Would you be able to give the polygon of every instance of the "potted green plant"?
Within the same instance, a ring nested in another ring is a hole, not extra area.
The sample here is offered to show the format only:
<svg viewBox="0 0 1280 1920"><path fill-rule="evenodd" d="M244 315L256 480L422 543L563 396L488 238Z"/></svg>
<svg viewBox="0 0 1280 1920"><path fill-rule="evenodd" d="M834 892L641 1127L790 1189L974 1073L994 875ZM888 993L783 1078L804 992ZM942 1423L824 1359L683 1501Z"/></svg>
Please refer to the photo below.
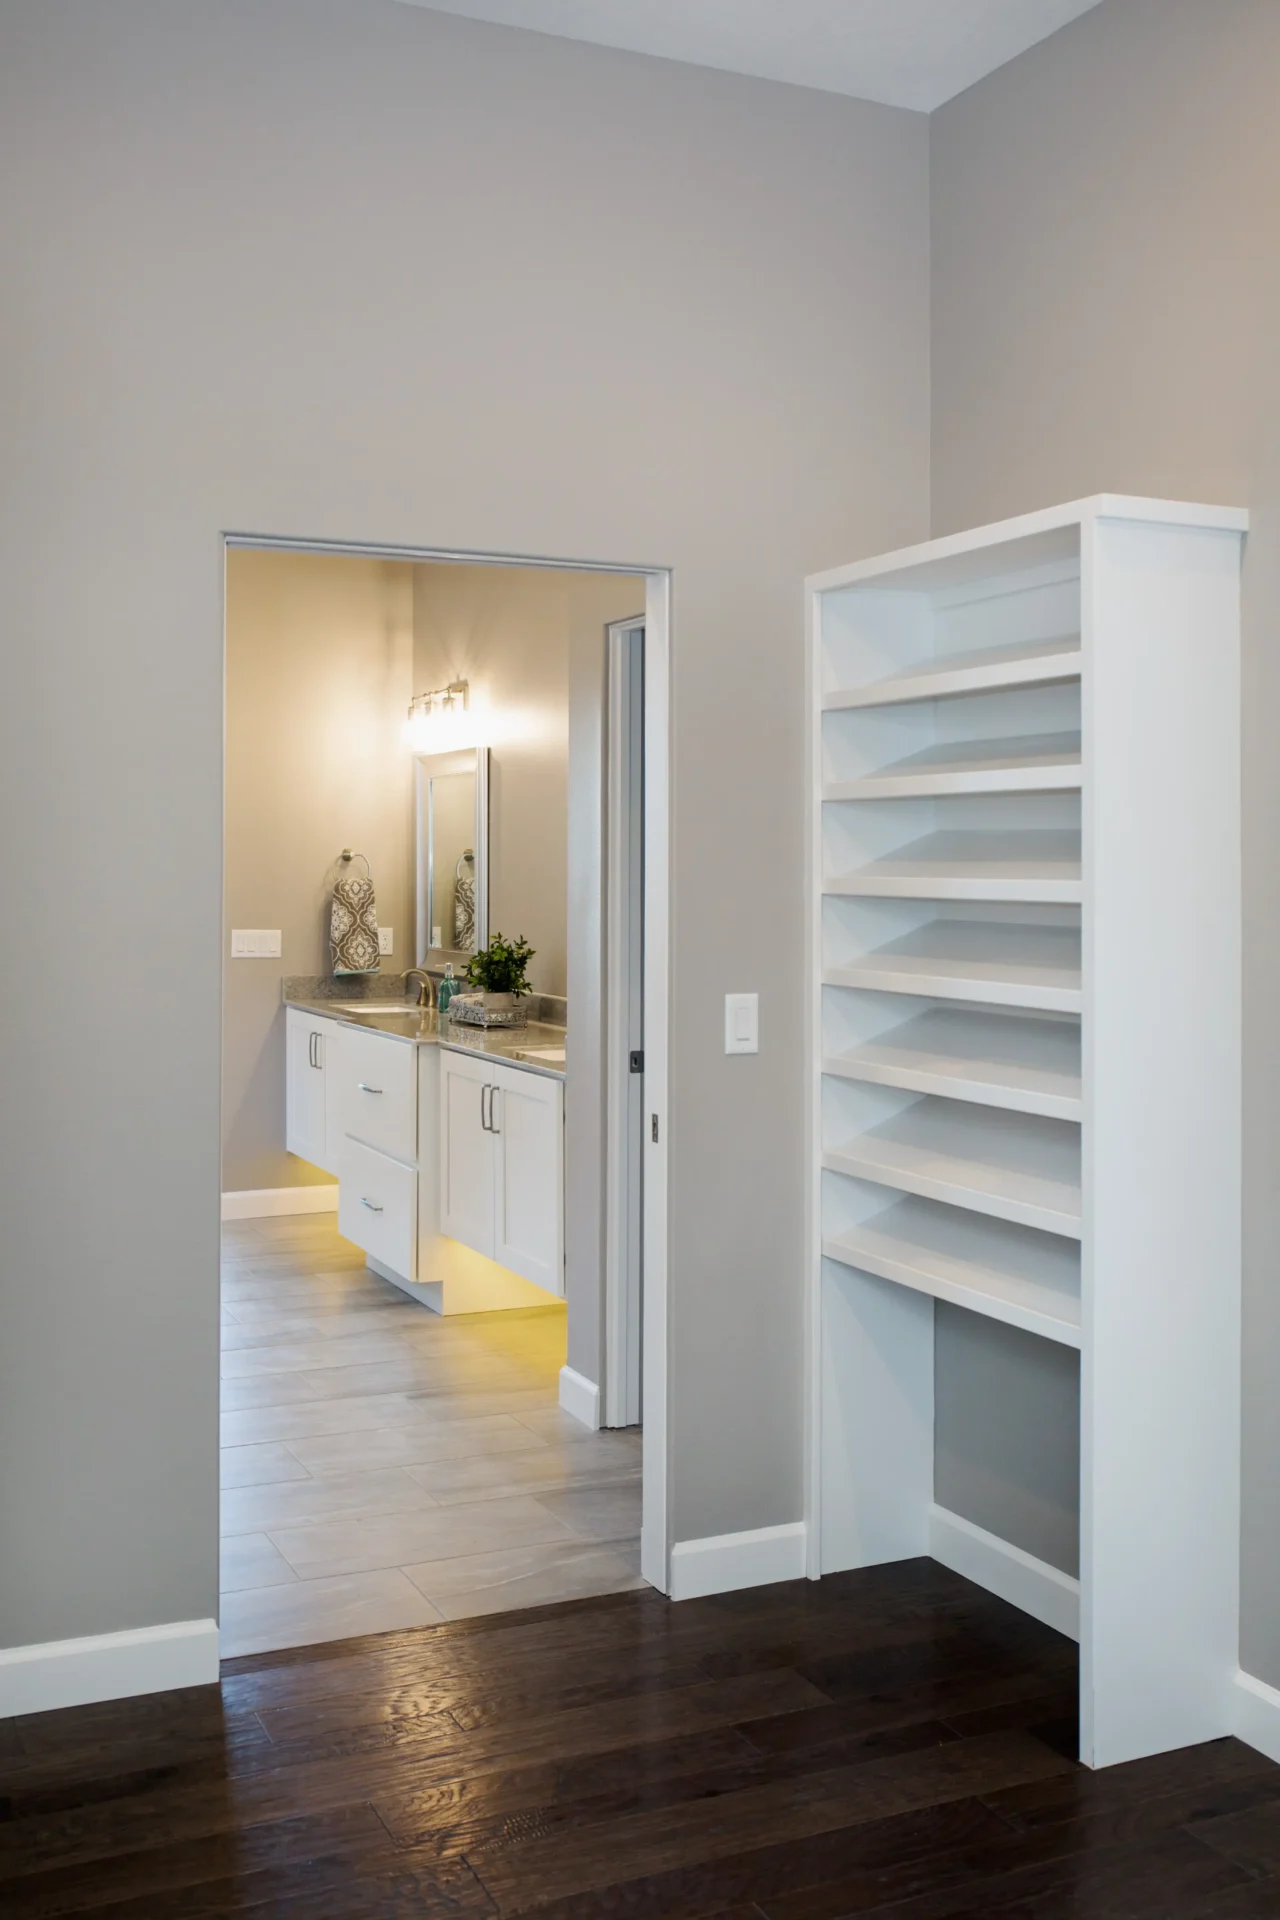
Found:
<svg viewBox="0 0 1280 1920"><path fill-rule="evenodd" d="M485 1013L510 1017L519 1010L519 1001L533 991L526 977L528 964L536 952L522 935L510 942L500 932L494 934L486 947L476 952L468 964L465 977L470 989L479 991Z"/></svg>

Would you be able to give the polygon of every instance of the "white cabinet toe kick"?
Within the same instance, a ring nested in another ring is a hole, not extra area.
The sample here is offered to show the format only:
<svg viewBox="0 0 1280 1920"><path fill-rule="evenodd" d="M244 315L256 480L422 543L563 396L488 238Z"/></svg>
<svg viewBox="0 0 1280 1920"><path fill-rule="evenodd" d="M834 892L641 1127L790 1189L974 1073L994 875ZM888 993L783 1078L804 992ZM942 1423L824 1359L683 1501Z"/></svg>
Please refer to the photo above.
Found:
<svg viewBox="0 0 1280 1920"><path fill-rule="evenodd" d="M561 1080L494 1059L400 1039L291 1007L287 1009L287 1143L289 1150L339 1177L338 1232L365 1252L373 1270L431 1308L445 1314L552 1306L564 1296L564 1092Z"/></svg>

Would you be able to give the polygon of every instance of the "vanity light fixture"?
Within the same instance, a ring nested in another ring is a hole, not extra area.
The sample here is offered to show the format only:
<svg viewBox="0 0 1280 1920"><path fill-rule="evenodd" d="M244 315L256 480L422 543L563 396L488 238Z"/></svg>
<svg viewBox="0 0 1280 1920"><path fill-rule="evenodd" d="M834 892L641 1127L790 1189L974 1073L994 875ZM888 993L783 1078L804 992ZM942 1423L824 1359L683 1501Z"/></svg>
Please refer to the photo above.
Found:
<svg viewBox="0 0 1280 1920"><path fill-rule="evenodd" d="M420 753L436 753L458 750L475 744L473 727L469 717L470 697L469 682L462 680L414 697L409 704L406 736L411 749Z"/></svg>

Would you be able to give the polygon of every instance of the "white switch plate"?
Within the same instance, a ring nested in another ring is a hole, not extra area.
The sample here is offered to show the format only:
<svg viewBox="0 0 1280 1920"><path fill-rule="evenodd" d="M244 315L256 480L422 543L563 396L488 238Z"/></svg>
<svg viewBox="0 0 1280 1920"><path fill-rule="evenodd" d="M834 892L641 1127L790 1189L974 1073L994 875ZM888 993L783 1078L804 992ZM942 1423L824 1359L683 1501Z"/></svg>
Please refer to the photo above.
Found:
<svg viewBox="0 0 1280 1920"><path fill-rule="evenodd" d="M379 952L383 955L391 955L394 951L394 929L389 926L380 925L378 930L379 936Z"/></svg>
<svg viewBox="0 0 1280 1920"><path fill-rule="evenodd" d="M725 1054L757 1054L759 1049L758 994L726 994L725 999Z"/></svg>
<svg viewBox="0 0 1280 1920"><path fill-rule="evenodd" d="M282 952L282 938L280 930L258 929L233 929L231 936L231 957L280 957Z"/></svg>

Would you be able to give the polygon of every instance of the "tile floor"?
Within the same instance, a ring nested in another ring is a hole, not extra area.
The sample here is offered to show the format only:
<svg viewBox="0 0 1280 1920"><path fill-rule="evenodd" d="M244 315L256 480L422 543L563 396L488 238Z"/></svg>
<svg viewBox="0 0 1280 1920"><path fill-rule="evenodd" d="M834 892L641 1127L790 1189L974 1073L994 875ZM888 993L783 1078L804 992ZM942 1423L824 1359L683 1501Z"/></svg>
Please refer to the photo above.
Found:
<svg viewBox="0 0 1280 1920"><path fill-rule="evenodd" d="M556 1397L566 1329L562 1313L441 1319L368 1271L358 1250L337 1236L335 1217L324 1213L230 1223L223 1228L222 1479L222 1653L227 1657L639 1587L640 1437L638 1430L592 1434L560 1412Z"/></svg>

